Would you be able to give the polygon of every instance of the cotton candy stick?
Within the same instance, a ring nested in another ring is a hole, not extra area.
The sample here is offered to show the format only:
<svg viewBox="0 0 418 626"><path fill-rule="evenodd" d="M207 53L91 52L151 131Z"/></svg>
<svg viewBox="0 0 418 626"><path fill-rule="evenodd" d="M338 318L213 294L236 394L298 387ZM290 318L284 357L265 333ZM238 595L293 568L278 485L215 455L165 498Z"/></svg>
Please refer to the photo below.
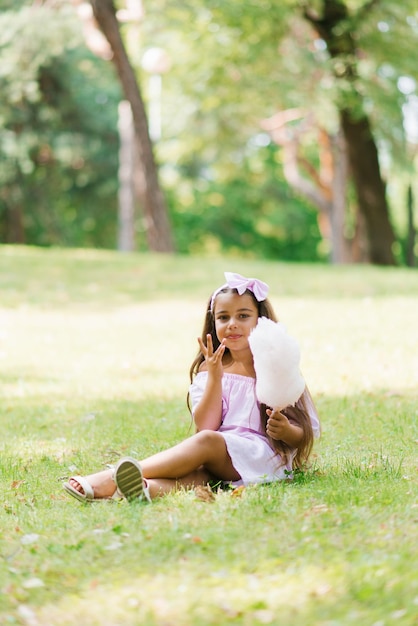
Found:
<svg viewBox="0 0 418 626"><path fill-rule="evenodd" d="M305 382L300 372L300 350L297 341L288 334L285 325L263 317L258 320L257 325L249 335L249 344L253 356L256 375L256 394L258 401L272 408L281 410L290 405L294 405L305 389Z"/></svg>

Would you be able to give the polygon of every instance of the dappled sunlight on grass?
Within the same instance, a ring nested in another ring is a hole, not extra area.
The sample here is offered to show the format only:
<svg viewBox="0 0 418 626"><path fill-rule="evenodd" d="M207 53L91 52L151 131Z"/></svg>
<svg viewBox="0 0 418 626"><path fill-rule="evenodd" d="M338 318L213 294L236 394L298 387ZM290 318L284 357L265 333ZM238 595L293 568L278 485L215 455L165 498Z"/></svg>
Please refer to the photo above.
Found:
<svg viewBox="0 0 418 626"><path fill-rule="evenodd" d="M418 342L418 328L416 322L416 305L412 299L396 297L383 298L318 300L289 300L283 302L283 321L300 342L302 354L302 369L311 388L316 392L345 395L357 390L371 391L375 388L389 392L416 391L418 376L418 352L414 347Z"/></svg>
<svg viewBox="0 0 418 626"><path fill-rule="evenodd" d="M189 367L197 348L196 338L201 332L202 306L194 301L169 301L139 305L114 311L103 311L100 315L80 312L1 311L0 368L4 370L4 397L20 397L35 395L53 396L69 392L78 396L128 397L141 398L145 394L187 391ZM351 301L316 301L280 299L281 318L291 334L298 338L302 353L302 370L313 393L348 394L353 387L367 391L377 388L396 393L415 389L418 376L418 351L411 349L418 336L415 321L415 310L407 299ZM404 341L405 329L409 329L410 340Z"/></svg>
<svg viewBox="0 0 418 626"><path fill-rule="evenodd" d="M181 391L186 394L188 386L188 369L197 349L201 310L194 306L177 306L177 302L163 303L158 307L149 304L100 314L33 311L29 313L0 310L2 333L0 348L0 368L5 370L4 397L59 396L69 392L74 396L113 398L118 397L133 397L137 399L152 394L168 396Z"/></svg>
<svg viewBox="0 0 418 626"><path fill-rule="evenodd" d="M103 624L111 623L124 624L140 623L153 624L222 624L230 622L248 624L275 624L278 613L284 618L289 615L301 618L309 614L311 605L315 603L318 609L318 598L325 607L330 601L335 602L340 594L339 589L344 587L344 578L333 568L326 569L310 567L301 570L266 564L264 572L250 573L232 571L227 567L213 572L205 570L198 574L184 563L179 565L176 572L168 573L151 572L147 575L133 576L127 571L124 578L114 581L112 585L100 582L90 588L75 602L72 596L65 597L56 604L43 607L37 614L39 620L49 619L58 624L72 624L76 623Z"/></svg>
<svg viewBox="0 0 418 626"><path fill-rule="evenodd" d="M242 540L236 547L242 556L223 560L213 544L209 545L205 536L173 529L176 539L176 558L164 563L150 555L149 544L158 540L147 519L139 539L117 527L113 531L95 527L74 538L73 553L75 561L85 548L88 538L106 563L112 557L113 564L81 584L77 580L75 567L67 569L54 602L47 602L44 588L22 591L20 601L24 606L30 597L32 615L40 623L71 625L77 623L100 624L173 624L211 624L237 623L246 625L279 623L292 624L321 623L325 619L342 620L344 624L373 623L381 614L380 602L375 599L383 596L386 615L397 614L411 620L415 614L415 606L396 593L408 579L408 572L396 566L396 560L384 553L373 553L373 548L365 545L361 551L356 544L356 535L352 535L352 554L348 556L346 544L335 546L321 557L315 527L311 527L305 544L307 557L300 548L292 555L287 549L270 557L264 551L251 565L246 554L248 534L244 533ZM315 506L310 512L311 518L319 521L330 514L327 508ZM125 562L125 555L132 542L138 551L137 564L133 563L130 557ZM393 530L389 524L378 531L383 544ZM46 586L53 571L40 572ZM167 540L167 533L161 533L161 543ZM316 564L309 556L316 554ZM137 511L139 527L141 511ZM207 558L208 549L212 556Z"/></svg>
<svg viewBox="0 0 418 626"><path fill-rule="evenodd" d="M416 271L362 267L328 267L234 260L177 258L167 255L123 255L102 251L69 251L0 247L0 285L1 473L3 496L0 513L0 622L31 626L84 624L102 626L192 626L284 624L288 626L415 625L418 612L418 583L410 573L418 557L418 411L417 407L418 341L416 319L418 288ZM311 466L287 482L218 493L206 503L192 491L177 492L149 506L112 501L84 505L68 497L61 484L69 475L99 471L126 454L140 459L188 437L193 431L186 403L189 367L196 353L208 292L223 282L224 269L262 278L271 284L273 303L281 320L301 344L302 369L322 417L322 438L315 445Z"/></svg>

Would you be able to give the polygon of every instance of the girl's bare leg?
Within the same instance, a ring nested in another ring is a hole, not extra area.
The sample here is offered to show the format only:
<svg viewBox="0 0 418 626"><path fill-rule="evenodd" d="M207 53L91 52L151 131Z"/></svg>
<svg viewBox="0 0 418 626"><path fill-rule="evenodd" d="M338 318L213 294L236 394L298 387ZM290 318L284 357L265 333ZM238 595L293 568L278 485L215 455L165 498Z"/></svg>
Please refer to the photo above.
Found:
<svg viewBox="0 0 418 626"><path fill-rule="evenodd" d="M191 489L199 485L207 485L209 481L213 478L203 467L202 469L196 471L185 477L177 479L169 478L146 479L151 499L159 497L178 490L182 488L187 489Z"/></svg>
<svg viewBox="0 0 418 626"><path fill-rule="evenodd" d="M166 494L180 487L190 487L205 484L213 477L228 481L239 480L240 476L235 469L228 454L225 441L221 434L215 431L205 430L196 434L173 447L140 461L144 477L149 485L151 498ZM116 485L113 479L113 470L109 469L85 477L92 487L96 498L110 498L115 493ZM75 479L71 478L69 482L74 488L83 494L83 489Z"/></svg>
<svg viewBox="0 0 418 626"><path fill-rule="evenodd" d="M178 479L188 476L202 466L210 475L226 481L239 480L240 476L233 466L223 437L219 432L208 430L203 430L173 447L145 459L140 462L145 479L162 478L169 478Z"/></svg>
<svg viewBox="0 0 418 626"><path fill-rule="evenodd" d="M205 485L213 478L204 468L200 468L189 475L178 479L172 478L165 478L147 479L147 484L149 488L149 492L152 499L162 496L182 488L192 488L199 485ZM110 498L114 493L116 489L116 485L113 479L113 470L105 470L85 477L92 487L96 498ZM70 478L69 482L78 492L83 493L83 488L74 478Z"/></svg>

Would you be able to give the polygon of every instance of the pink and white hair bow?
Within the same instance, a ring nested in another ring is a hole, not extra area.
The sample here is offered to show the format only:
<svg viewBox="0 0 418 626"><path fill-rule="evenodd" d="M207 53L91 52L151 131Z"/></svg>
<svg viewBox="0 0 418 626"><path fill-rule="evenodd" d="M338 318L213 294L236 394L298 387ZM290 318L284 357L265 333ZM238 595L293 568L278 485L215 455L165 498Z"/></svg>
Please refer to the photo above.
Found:
<svg viewBox="0 0 418 626"><path fill-rule="evenodd" d="M213 294L211 300L210 310L213 311L214 302L218 294L224 289L228 287L237 290L239 295L243 295L247 289L252 291L258 302L262 301L266 299L269 290L269 286L261 280L254 278L247 278L237 273L225 272L226 283L217 289Z"/></svg>

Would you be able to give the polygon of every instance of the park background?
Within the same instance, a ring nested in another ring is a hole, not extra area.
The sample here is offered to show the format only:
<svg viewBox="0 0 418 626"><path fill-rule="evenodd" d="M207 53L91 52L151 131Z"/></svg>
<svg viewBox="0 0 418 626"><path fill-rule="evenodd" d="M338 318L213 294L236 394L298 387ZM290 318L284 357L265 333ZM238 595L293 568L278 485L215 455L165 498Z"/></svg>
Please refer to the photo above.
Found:
<svg viewBox="0 0 418 626"><path fill-rule="evenodd" d="M26 2L0 1L0 386L0 623L22 625L178 626L213 625L416 626L418 622L417 403L418 291L414 215L416 188L416 63L417 15L414 3L383 1L181 2L73 3L55 0ZM208 296L224 279L225 269L268 281L274 308L302 348L302 369L321 414L322 432L310 466L290 482L212 495L180 491L148 506L114 502L84 506L65 495L61 484L70 474L94 471L128 453L139 458L179 441L193 432L186 404L188 369L195 354ZM91 19L100 6L120 60L122 43L134 77L133 104L143 95L143 109L129 115L126 90L108 45ZM348 146L358 128L365 151L350 159ZM164 72L150 75L148 61L165 60ZM374 163L372 179L366 163Z"/></svg>
<svg viewBox="0 0 418 626"><path fill-rule="evenodd" d="M387 0L249 2L177 2L173 0L113 2L1 0L0 141L0 242L47 246L96 247L212 255L223 253L282 260L416 265L414 202L416 189L418 118L416 46L418 29L415 2Z"/></svg>

